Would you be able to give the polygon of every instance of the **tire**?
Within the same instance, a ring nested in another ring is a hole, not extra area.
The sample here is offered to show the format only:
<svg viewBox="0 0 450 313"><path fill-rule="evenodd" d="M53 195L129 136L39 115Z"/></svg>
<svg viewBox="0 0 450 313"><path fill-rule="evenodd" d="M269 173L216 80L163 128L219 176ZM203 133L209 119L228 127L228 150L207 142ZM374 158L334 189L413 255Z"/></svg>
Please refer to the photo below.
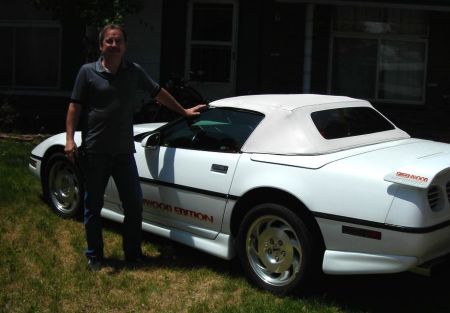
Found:
<svg viewBox="0 0 450 313"><path fill-rule="evenodd" d="M284 295L289 293L306 291L310 282L319 275L321 264L318 257L320 250L319 245L316 245L313 235L299 216L283 205L272 203L263 203L255 206L246 214L240 226L237 238L237 251L240 262L248 279L258 287L278 295Z"/></svg>
<svg viewBox="0 0 450 313"><path fill-rule="evenodd" d="M63 218L80 218L83 206L84 192L81 174L77 166L70 161L64 154L59 152L52 155L49 159L45 168L42 182L43 186L44 196L47 202L56 214Z"/></svg>

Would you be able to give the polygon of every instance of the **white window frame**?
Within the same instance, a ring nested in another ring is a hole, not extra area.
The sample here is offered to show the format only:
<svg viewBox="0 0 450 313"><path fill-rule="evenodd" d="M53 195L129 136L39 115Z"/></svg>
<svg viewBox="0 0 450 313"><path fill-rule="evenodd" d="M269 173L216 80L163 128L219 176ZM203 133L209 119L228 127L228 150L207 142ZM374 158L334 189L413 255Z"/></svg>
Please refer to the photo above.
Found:
<svg viewBox="0 0 450 313"><path fill-rule="evenodd" d="M185 60L185 68L184 75L185 79L198 84L197 87L212 88L212 90L221 86L228 85L227 89L232 93L234 93L236 86L237 47L237 42L238 18L239 6L237 0L189 0L188 5L186 33ZM192 40L193 7L195 3L216 4L229 4L233 5L232 36L231 41L210 41ZM189 73L191 66L191 47L196 44L201 45L206 45L222 47L225 46L230 47L231 52L230 69L230 81L226 82L214 82L202 80L197 82L195 79L190 79L190 75Z"/></svg>

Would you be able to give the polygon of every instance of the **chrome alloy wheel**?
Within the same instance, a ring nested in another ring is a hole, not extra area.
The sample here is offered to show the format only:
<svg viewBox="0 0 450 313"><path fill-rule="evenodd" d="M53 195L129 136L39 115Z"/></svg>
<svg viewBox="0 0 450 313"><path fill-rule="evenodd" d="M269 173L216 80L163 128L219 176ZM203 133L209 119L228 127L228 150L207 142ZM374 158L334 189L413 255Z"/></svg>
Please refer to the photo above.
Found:
<svg viewBox="0 0 450 313"><path fill-rule="evenodd" d="M253 222L248 230L246 237L246 249L248 260L255 273L264 281L268 284L275 286L282 286L287 285L293 281L300 270L302 259L302 245L291 225L286 220L274 215L268 215L258 218Z"/></svg>
<svg viewBox="0 0 450 313"><path fill-rule="evenodd" d="M50 199L55 209L64 215L71 215L74 211L78 210L78 206L80 201L80 194L79 181L72 164L65 160L59 160L52 164L48 177L49 191Z"/></svg>

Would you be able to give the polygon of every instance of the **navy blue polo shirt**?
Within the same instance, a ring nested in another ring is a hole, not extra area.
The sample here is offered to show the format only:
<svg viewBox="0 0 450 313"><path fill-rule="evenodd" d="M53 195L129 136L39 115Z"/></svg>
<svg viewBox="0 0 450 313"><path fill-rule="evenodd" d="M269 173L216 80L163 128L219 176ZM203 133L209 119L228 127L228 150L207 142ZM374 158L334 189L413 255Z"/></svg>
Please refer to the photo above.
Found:
<svg viewBox="0 0 450 313"><path fill-rule="evenodd" d="M160 90L160 86L137 64L124 60L116 74L109 73L103 66L100 57L99 61L83 65L78 73L70 101L81 104L82 108L80 123L82 134L82 146L90 153L106 153L110 154L135 152L133 136L133 116L138 100L138 91L148 92L154 98Z"/></svg>

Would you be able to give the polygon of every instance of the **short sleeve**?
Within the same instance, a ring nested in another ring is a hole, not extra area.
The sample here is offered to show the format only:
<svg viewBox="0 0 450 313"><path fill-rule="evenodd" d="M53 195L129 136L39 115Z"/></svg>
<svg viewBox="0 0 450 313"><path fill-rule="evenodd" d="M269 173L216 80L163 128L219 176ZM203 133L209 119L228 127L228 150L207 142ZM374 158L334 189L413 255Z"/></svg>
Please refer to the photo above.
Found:
<svg viewBox="0 0 450 313"><path fill-rule="evenodd" d="M77 75L72 93L71 98L71 102L79 103L82 104L86 102L87 92L88 88L87 87L87 70L86 66L82 66L79 71Z"/></svg>
<svg viewBox="0 0 450 313"><path fill-rule="evenodd" d="M140 65L139 65L135 63L134 64L139 73L140 85L143 91L148 92L152 98L156 97L156 96L159 92L161 88L160 85L153 80Z"/></svg>

